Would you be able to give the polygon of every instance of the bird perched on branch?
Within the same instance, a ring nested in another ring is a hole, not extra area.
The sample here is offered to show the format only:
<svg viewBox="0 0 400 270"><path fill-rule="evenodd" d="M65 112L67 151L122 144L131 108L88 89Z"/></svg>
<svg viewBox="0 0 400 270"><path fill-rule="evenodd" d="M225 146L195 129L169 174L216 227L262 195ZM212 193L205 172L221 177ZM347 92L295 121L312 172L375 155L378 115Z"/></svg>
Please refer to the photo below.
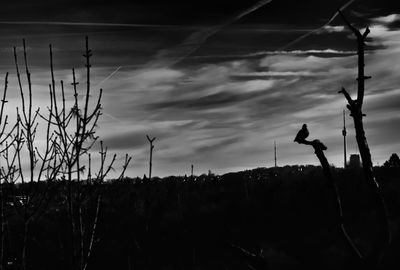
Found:
<svg viewBox="0 0 400 270"><path fill-rule="evenodd" d="M308 132L307 125L305 124L303 124L302 128L300 130L297 134L294 140L294 141L299 143L304 141L309 135L309 130Z"/></svg>

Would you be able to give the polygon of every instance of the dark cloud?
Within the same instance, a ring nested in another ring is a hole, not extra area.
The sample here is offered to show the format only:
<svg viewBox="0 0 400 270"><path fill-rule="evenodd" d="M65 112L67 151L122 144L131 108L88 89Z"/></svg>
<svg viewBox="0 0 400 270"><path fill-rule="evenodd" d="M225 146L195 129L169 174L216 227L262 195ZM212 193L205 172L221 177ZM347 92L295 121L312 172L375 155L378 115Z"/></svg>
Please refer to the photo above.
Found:
<svg viewBox="0 0 400 270"><path fill-rule="evenodd" d="M253 98L257 98L257 95L248 93L246 94L221 93L220 93L215 93L217 94L208 95L195 100L189 99L184 100L168 101L163 102L155 104L148 105L150 109L186 109L191 110L189 109L201 110L213 108L219 108L222 106L228 106L233 104L237 104ZM259 95L264 95L264 93L260 92Z"/></svg>
<svg viewBox="0 0 400 270"><path fill-rule="evenodd" d="M118 150L124 150L133 149L139 147L141 147L147 143L147 140L145 136L145 134L146 133L133 131L134 132L131 132L119 134L118 133L113 135L111 134L100 139L104 142L104 146L106 146L111 149ZM96 144L94 151L95 150L99 150L100 148L99 144Z"/></svg>
<svg viewBox="0 0 400 270"><path fill-rule="evenodd" d="M3 6L0 12L1 20L33 20L37 21L52 20L106 22L158 24L164 24L217 23L229 16L258 2L257 0L245 1L212 0L192 1L188 2L175 0L165 1L160 0L146 1L139 0L127 1L116 0L111 3L107 1L79 0L59 0L33 1L24 0L11 2ZM247 23L294 23L311 24L320 23L348 1L344 0L325 1L313 0L302 1L292 0L276 0L241 20ZM364 17L376 17L381 14L394 13L399 6L396 0L385 1L384 7L379 1L369 0L357 1L350 6L354 13Z"/></svg>

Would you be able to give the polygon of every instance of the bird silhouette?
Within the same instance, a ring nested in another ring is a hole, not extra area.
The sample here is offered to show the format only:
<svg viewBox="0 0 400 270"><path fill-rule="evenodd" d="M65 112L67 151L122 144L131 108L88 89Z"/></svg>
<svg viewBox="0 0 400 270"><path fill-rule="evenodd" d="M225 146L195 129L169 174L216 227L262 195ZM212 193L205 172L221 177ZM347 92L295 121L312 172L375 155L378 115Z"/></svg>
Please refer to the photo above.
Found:
<svg viewBox="0 0 400 270"><path fill-rule="evenodd" d="M299 143L304 141L309 135L309 130L308 132L307 125L305 124L303 124L302 128L300 130L297 134L294 140L294 141Z"/></svg>

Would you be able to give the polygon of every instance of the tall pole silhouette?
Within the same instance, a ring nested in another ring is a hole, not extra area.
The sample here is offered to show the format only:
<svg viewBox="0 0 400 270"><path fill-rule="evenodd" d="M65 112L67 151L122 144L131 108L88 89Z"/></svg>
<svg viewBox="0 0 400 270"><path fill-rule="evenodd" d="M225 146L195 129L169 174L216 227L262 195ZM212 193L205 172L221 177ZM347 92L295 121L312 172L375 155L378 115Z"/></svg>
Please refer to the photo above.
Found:
<svg viewBox="0 0 400 270"><path fill-rule="evenodd" d="M146 136L150 144L150 150L149 167L149 180L151 180L152 172L152 159L154 146L153 143L156 138L157 137L150 138L147 134Z"/></svg>
<svg viewBox="0 0 400 270"><path fill-rule="evenodd" d="M343 128L342 133L343 137L344 149L344 168L348 167L347 166L347 149L346 136L347 134L345 120L345 110L343 110Z"/></svg>
<svg viewBox="0 0 400 270"><path fill-rule="evenodd" d="M192 163L191 165L191 178L193 178L193 167L194 167Z"/></svg>
<svg viewBox="0 0 400 270"><path fill-rule="evenodd" d="M276 147L276 143L274 140L274 161L275 169L277 166L277 152Z"/></svg>

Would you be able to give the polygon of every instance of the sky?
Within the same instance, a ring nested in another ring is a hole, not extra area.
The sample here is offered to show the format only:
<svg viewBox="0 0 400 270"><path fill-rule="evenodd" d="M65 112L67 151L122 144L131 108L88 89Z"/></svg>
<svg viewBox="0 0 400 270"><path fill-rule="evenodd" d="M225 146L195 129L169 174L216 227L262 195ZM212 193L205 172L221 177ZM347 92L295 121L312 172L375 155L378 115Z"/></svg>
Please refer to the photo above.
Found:
<svg viewBox="0 0 400 270"><path fill-rule="evenodd" d="M355 97L357 67L356 44L351 32L346 29L340 17L333 16L341 6L346 17L360 29L371 28L366 49L366 74L373 76L366 84L364 108L366 133L374 164L382 164L394 152L400 153L399 132L400 124L400 4L393 0L373 1L369 0L331 1L309 0L300 1L292 0L236 1L219 0L187 1L132 1L128 4L121 1L76 1L56 0L32 1L7 1L0 11L0 81L9 72L9 91L6 112L12 117L20 103L12 51L14 45L21 52L22 39L26 38L29 65L32 74L34 106L44 108L48 105L48 86L50 80L48 44L52 43L57 81L64 80L72 100L72 89L68 86L72 79L71 69L76 68L81 94L85 91L84 44L86 34L93 52L91 77L93 97L99 88L103 88L103 112L96 131L110 152L118 154L117 172L126 153L134 157L125 175L134 177L148 173L149 145L145 135L156 137L153 158L153 175L161 176L190 174L190 164L194 165L195 174L211 172L220 173L274 165L274 140L277 145L278 166L298 164L319 164L311 148L292 142L304 122L308 125L311 139L320 139L328 148L326 155L330 163L343 167L342 112L346 104L344 97L336 92L343 86ZM348 153L357 153L352 119L346 111ZM44 143L45 137L38 137L37 144ZM94 153L100 146L94 145Z"/></svg>

